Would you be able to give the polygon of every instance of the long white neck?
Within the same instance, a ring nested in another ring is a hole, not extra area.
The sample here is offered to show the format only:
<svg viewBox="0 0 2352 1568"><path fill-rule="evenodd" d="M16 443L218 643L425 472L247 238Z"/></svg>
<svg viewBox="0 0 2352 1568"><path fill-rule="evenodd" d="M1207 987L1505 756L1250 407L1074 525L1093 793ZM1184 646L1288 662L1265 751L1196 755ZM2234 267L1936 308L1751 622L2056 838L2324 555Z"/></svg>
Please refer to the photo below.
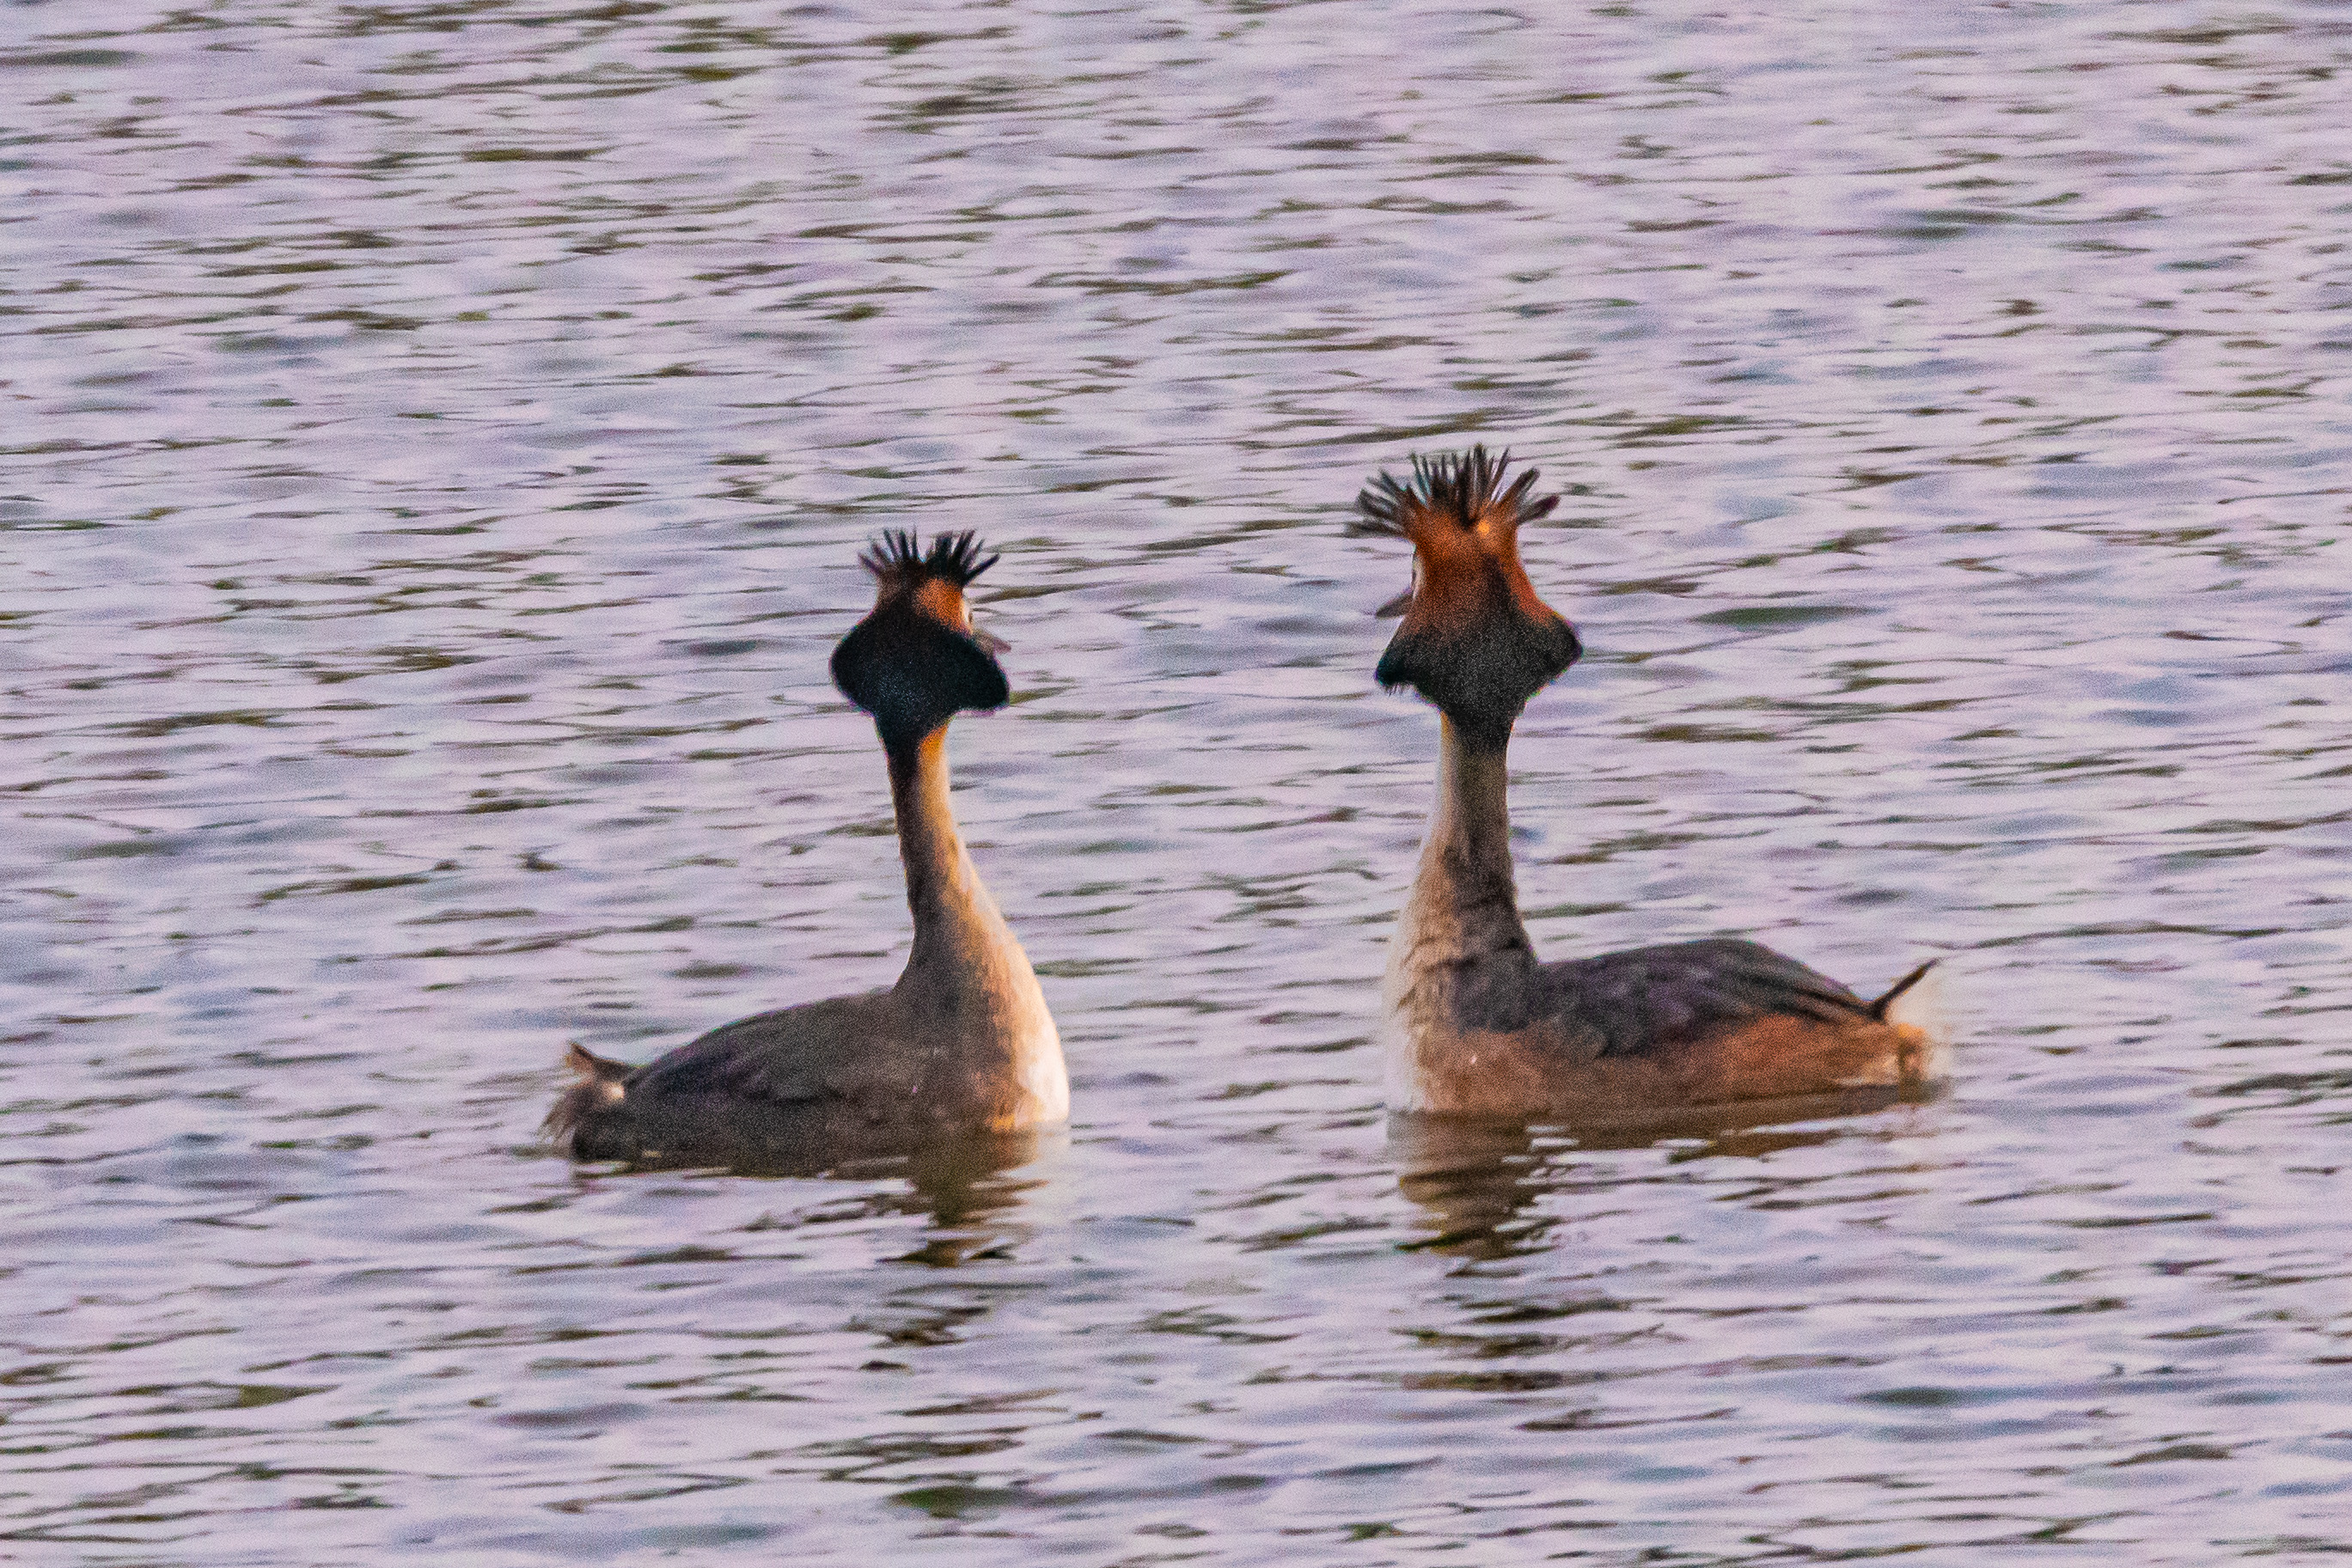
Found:
<svg viewBox="0 0 2352 1568"><path fill-rule="evenodd" d="M965 849L951 810L944 726L912 745L889 752L889 768L897 828L914 930L913 949L900 986L957 988L1008 963L1024 976L1030 972L1027 961Z"/></svg>
<svg viewBox="0 0 2352 1568"><path fill-rule="evenodd" d="M944 725L912 745L888 750L892 795L914 932L912 953L893 993L911 1019L953 1060L964 1061L977 1082L997 1082L1004 1071L1019 1088L1003 1107L1003 1125L1029 1125L1061 1120L1067 1115L1068 1090L1058 1034L1030 963L984 885L961 841L950 806Z"/></svg>
<svg viewBox="0 0 2352 1568"><path fill-rule="evenodd" d="M1507 752L1472 747L1451 719L1443 719L1436 797L1407 911L1418 943L1434 947L1428 956L1455 962L1533 961L1532 949L1518 914L1509 835Z"/></svg>
<svg viewBox="0 0 2352 1568"><path fill-rule="evenodd" d="M1522 1028L1537 1000L1537 962L1517 908L1509 840L1507 754L1474 747L1448 719L1443 723L1436 800L1412 886L1391 943L1383 995L1383 1031L1388 1048L1391 1105L1407 1109L1415 1103L1422 1052L1469 1031Z"/></svg>

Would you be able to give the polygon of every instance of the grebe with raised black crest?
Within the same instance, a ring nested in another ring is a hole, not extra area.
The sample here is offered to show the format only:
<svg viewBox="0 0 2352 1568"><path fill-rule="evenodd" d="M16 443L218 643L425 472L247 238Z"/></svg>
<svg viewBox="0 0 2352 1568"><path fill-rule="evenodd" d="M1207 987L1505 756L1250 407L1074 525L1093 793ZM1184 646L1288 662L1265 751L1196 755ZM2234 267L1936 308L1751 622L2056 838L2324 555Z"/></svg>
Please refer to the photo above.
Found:
<svg viewBox="0 0 2352 1568"><path fill-rule="evenodd" d="M995 640L972 627L963 591L992 564L969 531L940 536L924 551L913 532L888 531L859 557L878 585L876 605L835 650L830 669L840 690L874 718L885 751L914 931L911 955L897 983L887 988L766 1012L724 1025L642 1067L600 1058L574 1044L567 1060L578 1076L547 1118L546 1131L577 1158L813 1168L860 1155L913 1151L960 1134L1016 1133L1066 1118L1068 1086L1057 1031L1028 959L977 873L950 811L946 730L956 712L1000 708L1010 697Z"/></svg>
<svg viewBox="0 0 2352 1568"><path fill-rule="evenodd" d="M1559 497L1534 498L1534 469L1505 484L1508 458L1477 448L1414 461L1409 482L1381 473L1360 496L1352 533L1401 537L1414 548L1412 589L1381 610L1404 617L1375 671L1383 686L1414 688L1442 714L1437 796L1411 893L1391 941L1381 1003L1388 1103L1398 1111L1602 1122L1704 1104L1926 1082L1937 1072L1942 1038L1920 984L1934 962L1916 967L1874 1001L1757 942L1717 937L1538 964L1518 912L1509 841L1507 747L1526 702L1581 656L1577 632L1535 592L1518 557L1519 528L1551 512Z"/></svg>

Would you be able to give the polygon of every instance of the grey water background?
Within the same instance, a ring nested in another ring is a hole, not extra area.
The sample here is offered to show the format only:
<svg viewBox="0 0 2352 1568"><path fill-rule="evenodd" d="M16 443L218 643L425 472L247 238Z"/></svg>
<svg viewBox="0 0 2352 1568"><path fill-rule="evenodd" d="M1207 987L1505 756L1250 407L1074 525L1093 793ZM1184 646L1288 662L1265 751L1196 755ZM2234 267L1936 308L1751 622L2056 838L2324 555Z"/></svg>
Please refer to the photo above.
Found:
<svg viewBox="0 0 2352 1568"><path fill-rule="evenodd" d="M1150 0L1139 5L51 3L0 10L0 511L7 742L0 1239L0 1557L106 1564L724 1561L1486 1563L2339 1561L2352 1547L2352 1046L2347 1046L2345 530L2352 482L2352 14L2326 4L1460 7ZM1392 1131L1379 1105L1375 983L1429 795L1433 719L1369 678L1406 561L1340 527L1370 471L1475 439L1511 446L1568 496L1525 553L1592 652L1530 709L1515 752L1523 897L1548 955L1722 932L1757 934L1868 991L1941 954L1962 1023L1948 1095L1871 1114L1635 1139ZM958 809L1064 1026L1076 1109L1024 1164L808 1180L576 1171L534 1140L566 1040L639 1059L741 1012L887 981L904 945L881 762L824 662L866 598L854 550L882 527L979 528L1003 552L978 613L1010 643L1015 706L957 727Z"/></svg>

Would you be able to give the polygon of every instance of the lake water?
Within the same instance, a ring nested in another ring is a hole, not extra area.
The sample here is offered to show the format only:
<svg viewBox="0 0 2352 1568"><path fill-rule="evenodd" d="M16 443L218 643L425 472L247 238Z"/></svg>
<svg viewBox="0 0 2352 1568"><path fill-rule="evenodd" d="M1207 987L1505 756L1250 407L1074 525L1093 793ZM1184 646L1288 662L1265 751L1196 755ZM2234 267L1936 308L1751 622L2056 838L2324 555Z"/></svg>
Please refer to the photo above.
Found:
<svg viewBox="0 0 2352 1568"><path fill-rule="evenodd" d="M601 1562L1238 1563L2334 1561L2352 1551L2352 818L2345 536L2352 494L2352 16L2317 3L1450 8L1223 0L1104 8L502 0L49 4L0 20L0 512L6 712L0 1557L97 1564ZM1475 439L1512 447L1568 498L1525 542L1530 573L1591 653L1531 707L1514 751L1522 894L1548 956L1725 932L1759 935L1867 992L1942 954L1961 1025L1948 1095L1863 1114L1622 1139L1391 1126L1380 1105L1376 981L1430 793L1434 718L1370 679L1406 561L1340 528L1370 473ZM640 1060L738 1014L887 981L906 936L881 759L824 663L868 595L855 549L898 525L979 528L1004 556L978 597L1019 697L955 730L959 810L1063 1024L1076 1116L1034 1148L822 1180L577 1170L535 1140L566 1040Z"/></svg>

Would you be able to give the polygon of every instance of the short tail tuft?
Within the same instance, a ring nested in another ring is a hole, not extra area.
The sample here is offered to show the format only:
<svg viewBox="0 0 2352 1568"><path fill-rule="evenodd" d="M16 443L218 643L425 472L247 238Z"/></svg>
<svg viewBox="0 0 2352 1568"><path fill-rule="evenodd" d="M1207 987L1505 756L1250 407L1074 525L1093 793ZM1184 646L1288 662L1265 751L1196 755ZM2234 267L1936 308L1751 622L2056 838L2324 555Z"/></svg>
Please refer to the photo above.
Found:
<svg viewBox="0 0 2352 1568"><path fill-rule="evenodd" d="M541 1133L558 1144L569 1145L580 1126L596 1111L620 1103L625 1096L624 1082L634 1070L626 1063L596 1056L574 1041L566 1051L565 1064L577 1075L574 1082L562 1093L542 1124Z"/></svg>
<svg viewBox="0 0 2352 1568"><path fill-rule="evenodd" d="M1930 959L1906 974L1884 994L1869 1004L1870 1017L1882 1021L1890 1021L1890 1010L1895 1003L1922 981L1937 967L1939 960ZM574 1052L584 1055L575 1045Z"/></svg>
<svg viewBox="0 0 2352 1568"><path fill-rule="evenodd" d="M1937 960L1929 960L1908 973L1869 1006L1871 1015L1895 1029L1907 1041L1905 1052L1905 1077L1920 1082L1944 1078L1952 1032L1943 985L1945 972Z"/></svg>

